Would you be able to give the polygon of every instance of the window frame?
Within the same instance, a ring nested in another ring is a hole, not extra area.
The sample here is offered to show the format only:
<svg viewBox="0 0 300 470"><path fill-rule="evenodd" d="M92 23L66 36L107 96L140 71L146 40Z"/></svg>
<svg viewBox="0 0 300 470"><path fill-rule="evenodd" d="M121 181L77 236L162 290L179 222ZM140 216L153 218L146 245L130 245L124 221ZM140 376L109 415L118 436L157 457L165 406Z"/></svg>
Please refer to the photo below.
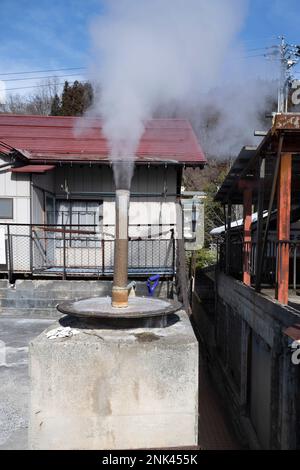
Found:
<svg viewBox="0 0 300 470"><path fill-rule="evenodd" d="M1 200L10 201L11 203L11 217L3 216L1 214L1 210L0 213L0 220L13 220L14 218L14 198L10 197L0 197L0 203L1 201Z"/></svg>
<svg viewBox="0 0 300 470"><path fill-rule="evenodd" d="M58 208L60 203L68 203L68 211L62 211L56 210L56 225L68 225L76 227L80 229L81 225L78 223L73 224L72 217L72 204L81 203L86 203L86 210L82 212L90 213L94 213L94 223L90 225L94 225L96 233L100 228L100 218L101 217L97 218L98 209L97 211L89 211L87 208L88 203L96 203L99 208L103 204L103 200L87 199L66 199L56 198L56 209ZM72 239L72 235L71 233L65 236L70 248L94 248L93 243L98 242L97 235L94 239L82 241L79 245L76 244L76 240ZM57 218L59 213L67 213L69 218L70 222L69 224L57 224ZM78 219L81 211L73 211L76 218L76 212L78 213L77 215Z"/></svg>

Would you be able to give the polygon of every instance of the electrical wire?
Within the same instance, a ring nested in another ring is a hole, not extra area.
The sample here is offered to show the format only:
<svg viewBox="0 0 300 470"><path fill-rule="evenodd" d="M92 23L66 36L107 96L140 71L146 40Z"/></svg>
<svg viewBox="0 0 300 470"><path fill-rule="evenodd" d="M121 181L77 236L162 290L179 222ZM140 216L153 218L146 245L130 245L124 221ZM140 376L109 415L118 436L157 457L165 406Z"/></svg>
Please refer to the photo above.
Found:
<svg viewBox="0 0 300 470"><path fill-rule="evenodd" d="M242 57L239 58L243 59L247 59L261 57L266 57L264 58L268 57L268 56L267 52L266 54L261 54L253 55Z"/></svg>
<svg viewBox="0 0 300 470"><path fill-rule="evenodd" d="M22 71L14 72L10 72L0 73L0 76L15 75L27 74L40 73L58 72L62 71L79 70L86 70L86 68L84 67L71 67L73 68L68 68L52 69L40 70L30 71L26 71L20 72Z"/></svg>
<svg viewBox="0 0 300 470"><path fill-rule="evenodd" d="M19 81L38 80L54 78L58 78L71 77L78 76L78 73L75 74L59 75L44 76L32 77L20 78L4 79L0 79L0 81L5 82Z"/></svg>
<svg viewBox="0 0 300 470"><path fill-rule="evenodd" d="M48 69L45 69L26 71L6 72L0 73L0 77L2 76L17 75L21 75L39 73L59 72L62 71L82 70L86 70L86 68L84 67L71 67L69 68ZM264 46L266 47L250 49L246 49L247 52L251 52L256 51L269 49L277 46ZM9 80L18 80L16 79L7 79L7 82ZM31 77L33 78L31 79L38 78L40 77ZM249 40L244 40L247 41Z"/></svg>
<svg viewBox="0 0 300 470"><path fill-rule="evenodd" d="M279 38L275 35L273 36L263 36L259 37L257 36L254 38L243 39L241 40L245 43L263 41L273 41L278 39Z"/></svg>
<svg viewBox="0 0 300 470"><path fill-rule="evenodd" d="M46 69L40 69L40 70L9 72L0 73L0 82L11 82L15 81L36 80L40 80L53 78L57 78L70 77L76 76L79 74L74 74L54 76L55 75L48 76L44 76L20 78L13 78L1 79L2 76L28 75L31 74L40 73L59 72L63 71L84 70L87 68L83 67L68 67L70 68ZM242 57L238 57L239 60L244 60L262 57L275 60L274 53L268 52L271 48L275 50L278 46L267 46L259 48L247 49L244 51L249 53L259 51L266 51L266 54L261 54L249 55ZM6 88L6 91L13 91L29 89L38 88L42 88L50 84L38 84L36 85L24 86L20 87ZM243 41L246 42L257 41L257 37L256 39L247 39ZM265 39L270 40L275 38L275 36L267 37L266 35ZM57 84L57 86L65 84L62 82Z"/></svg>
<svg viewBox="0 0 300 470"><path fill-rule="evenodd" d="M38 85L35 85L22 87L10 88L6 88L5 91L13 91L26 89L39 88L45 87L49 87L49 84L42 84ZM61 83L57 83L54 85L61 86L59 85L64 85L65 82L59 82Z"/></svg>
<svg viewBox="0 0 300 470"><path fill-rule="evenodd" d="M250 49L246 49L247 52L252 52L265 50L272 49L278 49L278 46L264 46L266 47L258 48Z"/></svg>

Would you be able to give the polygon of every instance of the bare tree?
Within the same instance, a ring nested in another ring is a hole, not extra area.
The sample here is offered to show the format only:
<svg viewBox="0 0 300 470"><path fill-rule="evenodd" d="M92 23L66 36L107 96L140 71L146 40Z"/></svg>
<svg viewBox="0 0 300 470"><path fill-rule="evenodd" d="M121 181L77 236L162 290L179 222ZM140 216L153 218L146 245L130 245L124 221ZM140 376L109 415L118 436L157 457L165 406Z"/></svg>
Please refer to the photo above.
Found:
<svg viewBox="0 0 300 470"><path fill-rule="evenodd" d="M26 114L39 115L50 115L52 101L55 95L60 92L61 87L58 78L54 76L54 78L42 80L38 85L35 92L27 96L22 96L19 94L14 94L8 95L6 102L0 105L0 112L3 113Z"/></svg>
<svg viewBox="0 0 300 470"><path fill-rule="evenodd" d="M5 102L0 104L0 112L3 113L24 114L26 113L26 103L23 96L22 96L18 94L13 94L15 95L8 95Z"/></svg>

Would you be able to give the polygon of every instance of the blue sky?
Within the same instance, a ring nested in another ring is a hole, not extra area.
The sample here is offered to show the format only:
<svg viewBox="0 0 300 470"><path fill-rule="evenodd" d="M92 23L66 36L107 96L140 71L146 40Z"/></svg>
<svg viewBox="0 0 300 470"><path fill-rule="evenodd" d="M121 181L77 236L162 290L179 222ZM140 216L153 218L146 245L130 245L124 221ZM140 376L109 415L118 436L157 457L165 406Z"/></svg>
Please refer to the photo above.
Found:
<svg viewBox="0 0 300 470"><path fill-rule="evenodd" d="M20 68L20 65L29 65L29 70L33 66L41 68L81 66L85 64L86 53L89 47L88 40L89 25L91 18L102 11L100 0L0 0L0 61L9 64L15 68Z"/></svg>
<svg viewBox="0 0 300 470"><path fill-rule="evenodd" d="M94 16L103 12L103 4L101 0L0 0L0 73L33 70L73 67L82 67L86 66L89 47L89 25ZM300 43L300 30L299 26L300 14L299 0L249 0L248 12L239 37L244 41L245 49L251 54L255 53L252 49L268 46L276 43L278 35L285 34L290 41ZM29 82L8 82L7 87L26 85Z"/></svg>

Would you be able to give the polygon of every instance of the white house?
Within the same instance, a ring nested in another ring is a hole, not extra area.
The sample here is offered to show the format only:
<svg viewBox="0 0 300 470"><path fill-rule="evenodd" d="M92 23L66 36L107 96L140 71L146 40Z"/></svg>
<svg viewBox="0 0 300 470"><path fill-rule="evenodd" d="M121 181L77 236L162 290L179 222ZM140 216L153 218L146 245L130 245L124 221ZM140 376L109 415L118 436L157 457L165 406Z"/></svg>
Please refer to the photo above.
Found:
<svg viewBox="0 0 300 470"><path fill-rule="evenodd" d="M76 117L55 117L8 115L1 114L0 122L0 270L11 277L23 274L71 276L94 276L111 275L113 267L113 247L115 218L113 173L108 156L107 143L101 132L101 122L96 119L84 119ZM182 171L185 166L204 167L205 157L187 120L153 120L146 123L145 131L138 150L131 190L129 221L129 274L147 275L152 273L173 274L175 261L175 241L183 235L182 222L181 197ZM82 121L81 132L77 131Z"/></svg>

